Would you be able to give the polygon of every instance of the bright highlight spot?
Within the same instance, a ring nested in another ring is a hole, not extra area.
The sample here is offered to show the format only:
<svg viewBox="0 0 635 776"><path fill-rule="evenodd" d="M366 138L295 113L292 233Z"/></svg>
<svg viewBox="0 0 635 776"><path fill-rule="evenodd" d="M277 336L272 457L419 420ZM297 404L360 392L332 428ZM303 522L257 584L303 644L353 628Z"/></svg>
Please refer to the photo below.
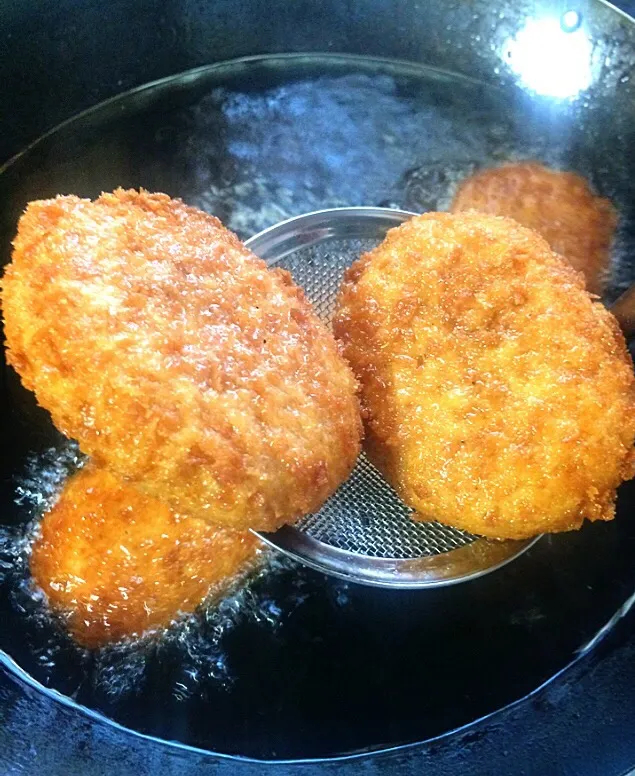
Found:
<svg viewBox="0 0 635 776"><path fill-rule="evenodd" d="M564 99L573 97L590 86L593 79L593 45L582 28L574 28L570 32L563 26L574 21L573 17L564 18L573 13L578 21L578 12L570 11L564 15L562 22L557 17L549 17L538 19L528 19L524 27L519 30L515 37L507 40L503 48L503 57L513 72L518 75L522 84L529 89L541 95Z"/></svg>
<svg viewBox="0 0 635 776"><path fill-rule="evenodd" d="M561 24L562 29L567 32L572 32L576 30L580 26L581 22L581 17L580 13L574 10L569 10L562 15Z"/></svg>

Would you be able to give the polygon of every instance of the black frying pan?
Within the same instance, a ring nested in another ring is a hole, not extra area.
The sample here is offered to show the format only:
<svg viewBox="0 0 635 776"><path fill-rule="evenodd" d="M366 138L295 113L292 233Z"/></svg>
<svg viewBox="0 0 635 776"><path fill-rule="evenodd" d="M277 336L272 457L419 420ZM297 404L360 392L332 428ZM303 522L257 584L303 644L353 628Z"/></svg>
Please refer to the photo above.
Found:
<svg viewBox="0 0 635 776"><path fill-rule="evenodd" d="M31 454L41 457L62 443L48 419L5 367L2 382L3 423L0 646L6 653L1 700L0 761L9 772L20 761L29 772L70 772L69 761L81 773L196 770L203 760L220 771L262 773L262 769L222 755L270 760L332 758L359 752L361 757L336 766L377 772L428 767L488 773L498 756L497 772L564 772L566 760L576 772L620 773L635 759L627 738L635 707L630 622L627 610L635 587L633 485L622 487L616 521L544 540L515 563L476 583L426 592L386 592L347 585L288 563L276 564L256 580L235 611L212 612L151 646L85 654L56 631L29 592L25 556L13 540L38 510L32 499L15 504L16 483L24 482ZM600 3L538 5L369 3L323 7L319 16L312 5L216 3L208 8L168 4L160 14L144 5L113 4L105 17L90 3L78 10L62 3L29 22L16 6L0 5L8 33L3 124L7 155L62 118L124 88L208 62L262 52L335 50L365 58L265 58L199 72L185 83L173 81L108 105L60 129L9 165L0 177L0 232L5 258L18 216L27 200L63 192L91 196L117 185L163 190L215 212L244 237L282 218L321 207L362 204L420 210L446 207L454 183L479 166L529 156L584 174L602 195L611 197L623 214L608 302L633 280L631 250L635 171L631 156L633 29L630 21ZM554 33L545 18L559 23L563 42L574 36L560 78L547 45ZM167 749L102 721L90 721L95 713L142 734L219 754L205 758L190 749ZM463 76L376 59L377 55L428 64ZM466 725L471 727L440 742L409 748ZM540 695L509 708L551 679ZM563 766L548 753L560 750Z"/></svg>

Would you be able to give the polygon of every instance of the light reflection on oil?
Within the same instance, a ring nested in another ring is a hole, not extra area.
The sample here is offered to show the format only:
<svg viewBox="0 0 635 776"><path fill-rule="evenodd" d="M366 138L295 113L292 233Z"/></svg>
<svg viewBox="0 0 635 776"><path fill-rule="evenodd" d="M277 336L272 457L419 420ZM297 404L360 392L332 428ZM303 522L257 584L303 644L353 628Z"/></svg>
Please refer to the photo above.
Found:
<svg viewBox="0 0 635 776"><path fill-rule="evenodd" d="M593 44L582 25L580 15L574 11L567 11L561 18L554 16L527 19L515 36L507 39L503 45L502 57L524 87L537 94L558 99L571 99L590 87L594 79L595 71Z"/></svg>

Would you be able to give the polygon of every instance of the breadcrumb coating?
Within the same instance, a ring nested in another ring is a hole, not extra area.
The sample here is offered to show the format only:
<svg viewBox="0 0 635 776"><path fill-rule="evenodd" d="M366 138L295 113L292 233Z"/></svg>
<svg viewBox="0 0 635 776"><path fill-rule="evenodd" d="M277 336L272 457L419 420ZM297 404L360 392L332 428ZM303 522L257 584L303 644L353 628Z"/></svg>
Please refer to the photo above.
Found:
<svg viewBox="0 0 635 776"><path fill-rule="evenodd" d="M583 280L540 236L510 219L475 213L448 214L428 213L391 230L382 244L362 257L348 270L339 299L334 327L362 387L362 403L367 419L367 449L372 459L421 520L435 520L491 538L519 538L580 527L583 521L612 519L617 485L635 474L635 382L631 360L615 318L583 288Z"/></svg>
<svg viewBox="0 0 635 776"><path fill-rule="evenodd" d="M533 229L546 239L553 250L566 258L573 267L585 275L588 291L601 295L609 273L610 253L617 221L617 213L609 200L594 195L587 181L575 173L552 170L536 162L521 162L483 170L464 180L454 199L451 210L457 212L470 210L510 217L522 225Z"/></svg>
<svg viewBox="0 0 635 776"><path fill-rule="evenodd" d="M30 566L35 583L46 593L51 608L62 616L74 639L82 645L93 648L127 637L136 637L148 630L168 625L180 615L191 612L213 591L219 594L239 571L246 569L255 556L259 542L252 533L215 529L203 520L179 516L161 503L119 482L110 474L89 465L71 477L57 502L42 520L40 537L33 544Z"/></svg>
<svg viewBox="0 0 635 776"><path fill-rule="evenodd" d="M272 530L318 508L351 471L359 451L361 428L355 380L331 335L286 271L270 270L215 218L167 195L119 190L93 201L68 196L30 203L20 221L11 262L1 283L8 360L62 432L75 439L96 464L183 513L226 528Z"/></svg>

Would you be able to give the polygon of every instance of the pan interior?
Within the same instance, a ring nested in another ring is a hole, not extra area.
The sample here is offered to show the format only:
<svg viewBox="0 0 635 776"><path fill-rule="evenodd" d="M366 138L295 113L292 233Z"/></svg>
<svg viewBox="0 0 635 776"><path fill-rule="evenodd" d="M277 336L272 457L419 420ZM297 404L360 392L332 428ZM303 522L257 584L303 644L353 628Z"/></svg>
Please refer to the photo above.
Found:
<svg viewBox="0 0 635 776"><path fill-rule="evenodd" d="M88 653L77 648L48 616L44 601L30 588L27 538L75 459L46 416L6 366L2 372L2 539L0 543L0 648L40 683L137 731L211 750L261 758L326 757L422 740L458 727L518 699L566 666L635 588L633 487L622 488L616 521L540 542L512 564L471 584L419 592L374 590L327 577L287 561L269 561L244 592L216 611L207 607L162 637ZM323 208L367 205L419 211L446 208L456 182L480 166L529 157L585 174L601 194L611 197L624 216L609 295L633 280L631 219L635 192L634 123L626 111L627 101L540 99L512 85L491 87L461 76L398 62L327 56L264 57L210 67L128 94L58 128L0 174L0 250L7 261L18 216L28 200L68 193L91 197L120 185L163 191L216 214L244 239L286 218Z"/></svg>

